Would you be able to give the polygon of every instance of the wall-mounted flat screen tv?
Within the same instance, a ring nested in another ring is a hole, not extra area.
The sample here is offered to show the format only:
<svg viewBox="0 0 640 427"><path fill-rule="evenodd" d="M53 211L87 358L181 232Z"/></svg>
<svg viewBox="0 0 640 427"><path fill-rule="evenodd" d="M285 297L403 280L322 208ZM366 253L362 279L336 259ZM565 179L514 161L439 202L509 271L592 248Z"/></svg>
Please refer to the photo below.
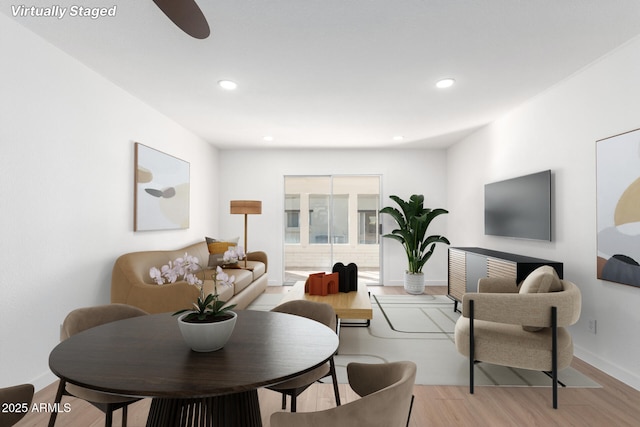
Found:
<svg viewBox="0 0 640 427"><path fill-rule="evenodd" d="M489 235L551 241L551 171L549 170L528 175L497 182L485 184L485 234Z"/></svg>

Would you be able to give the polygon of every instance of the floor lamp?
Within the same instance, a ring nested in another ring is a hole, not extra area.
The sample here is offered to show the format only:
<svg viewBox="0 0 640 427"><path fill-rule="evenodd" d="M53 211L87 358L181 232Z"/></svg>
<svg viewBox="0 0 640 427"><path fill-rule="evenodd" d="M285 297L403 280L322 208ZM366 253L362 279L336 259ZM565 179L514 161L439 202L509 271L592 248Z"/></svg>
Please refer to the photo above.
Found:
<svg viewBox="0 0 640 427"><path fill-rule="evenodd" d="M262 201L242 200L232 200L230 203L230 214L244 214L244 250L246 255L248 253L247 246L247 216L250 214L261 214L262 206ZM247 264L247 257L245 254L245 268Z"/></svg>

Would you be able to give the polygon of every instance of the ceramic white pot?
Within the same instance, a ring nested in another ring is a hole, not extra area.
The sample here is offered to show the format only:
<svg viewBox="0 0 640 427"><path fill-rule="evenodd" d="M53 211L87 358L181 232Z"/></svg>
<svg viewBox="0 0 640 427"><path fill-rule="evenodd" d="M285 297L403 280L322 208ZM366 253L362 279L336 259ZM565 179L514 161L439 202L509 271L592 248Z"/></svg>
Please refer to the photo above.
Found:
<svg viewBox="0 0 640 427"><path fill-rule="evenodd" d="M407 293L416 295L424 293L425 285L424 272L416 273L410 273L407 271L405 271L404 278L404 288Z"/></svg>
<svg viewBox="0 0 640 427"><path fill-rule="evenodd" d="M178 317L178 326L185 341L195 352L209 352L218 350L224 347L231 336L236 323L237 315L234 311L226 312L234 316L229 319L217 322L207 323L194 323L184 322L183 319L190 313L184 313Z"/></svg>

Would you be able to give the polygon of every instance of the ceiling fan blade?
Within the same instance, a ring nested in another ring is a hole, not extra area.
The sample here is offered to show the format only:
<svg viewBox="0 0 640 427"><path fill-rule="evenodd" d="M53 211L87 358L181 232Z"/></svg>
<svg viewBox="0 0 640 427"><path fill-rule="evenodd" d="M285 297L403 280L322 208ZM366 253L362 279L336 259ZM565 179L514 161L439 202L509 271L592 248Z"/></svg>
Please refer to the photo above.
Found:
<svg viewBox="0 0 640 427"><path fill-rule="evenodd" d="M195 38L204 39L210 35L210 28L204 15L199 7L194 0L153 0L156 5L162 10L167 17L186 33Z"/></svg>

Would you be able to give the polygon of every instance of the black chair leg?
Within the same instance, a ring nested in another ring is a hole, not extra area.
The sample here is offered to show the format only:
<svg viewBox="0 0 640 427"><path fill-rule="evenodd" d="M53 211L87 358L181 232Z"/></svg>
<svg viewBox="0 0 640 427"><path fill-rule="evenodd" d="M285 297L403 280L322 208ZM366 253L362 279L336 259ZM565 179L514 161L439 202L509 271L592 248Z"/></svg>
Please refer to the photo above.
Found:
<svg viewBox="0 0 640 427"><path fill-rule="evenodd" d="M282 400L281 409L284 410L286 409L286 399L287 395L284 393L282 393Z"/></svg>
<svg viewBox="0 0 640 427"><path fill-rule="evenodd" d="M126 405L122 407L122 427L127 427L128 406L128 405Z"/></svg>
<svg viewBox="0 0 640 427"><path fill-rule="evenodd" d="M469 349L469 353L470 384L470 394L474 394L474 363L475 357L474 326L474 301L470 299L469 304L469 334L470 338Z"/></svg>
<svg viewBox="0 0 640 427"><path fill-rule="evenodd" d="M297 411L297 398L295 393L291 395L291 412L293 413Z"/></svg>
<svg viewBox="0 0 640 427"><path fill-rule="evenodd" d="M335 362L333 356L330 360L330 371L333 383L334 393L336 401L336 405L340 407L341 403L339 393L338 383L337 378L335 367Z"/></svg>
<svg viewBox="0 0 640 427"><path fill-rule="evenodd" d="M552 392L553 408L557 410L558 404L558 383L557 342L557 307L551 307L552 327L552 374L553 390Z"/></svg>
<svg viewBox="0 0 640 427"><path fill-rule="evenodd" d="M410 405L407 421L406 427L409 427L410 419L412 411L413 403L414 405L414 400L415 396L413 395L412 394Z"/></svg>
<svg viewBox="0 0 640 427"><path fill-rule="evenodd" d="M54 406L58 406L61 402L62 396L63 396L66 384L66 381L62 380L60 380L54 403ZM54 427L56 421L57 415L57 411L52 411L51 414L49 422L48 427Z"/></svg>

